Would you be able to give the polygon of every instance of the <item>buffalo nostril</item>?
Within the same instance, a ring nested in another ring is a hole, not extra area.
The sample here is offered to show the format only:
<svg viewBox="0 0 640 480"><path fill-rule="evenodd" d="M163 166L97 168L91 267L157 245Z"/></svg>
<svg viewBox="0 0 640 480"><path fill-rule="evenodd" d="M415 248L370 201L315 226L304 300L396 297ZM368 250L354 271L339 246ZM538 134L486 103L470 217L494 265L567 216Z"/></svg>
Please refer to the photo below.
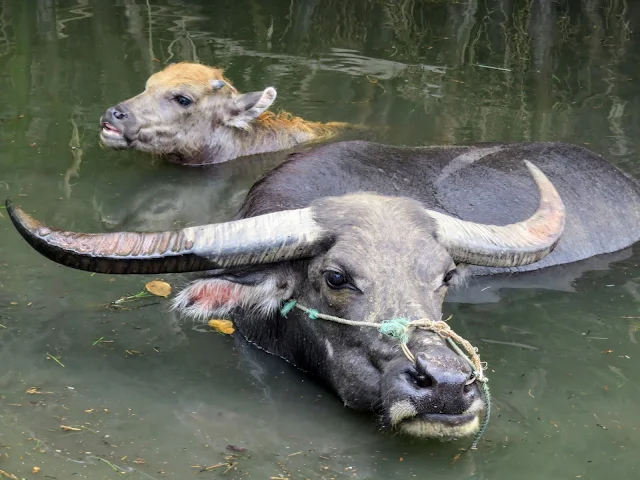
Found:
<svg viewBox="0 0 640 480"><path fill-rule="evenodd" d="M446 391L452 394L461 395L465 397L474 395L475 390L473 374L466 374L461 371L456 371L455 367L442 365L437 361L431 360L426 353L421 352L416 355L416 359L414 367L409 372L411 376L412 383L421 388L430 388L439 391Z"/></svg>
<svg viewBox="0 0 640 480"><path fill-rule="evenodd" d="M418 388L423 389L433 387L434 383L432 377L424 374L415 369L409 369L407 373L411 383Z"/></svg>
<svg viewBox="0 0 640 480"><path fill-rule="evenodd" d="M423 352L419 352L416 356L415 366L408 371L412 383L419 388L428 388L433 387L436 382L434 377L430 373L427 367L428 361L427 355Z"/></svg>
<svg viewBox="0 0 640 480"><path fill-rule="evenodd" d="M117 107L113 107L109 108L108 112L111 117L118 120L123 120L127 118L129 114L125 111L123 111L123 108L119 106L115 106Z"/></svg>
<svg viewBox="0 0 640 480"><path fill-rule="evenodd" d="M398 380L398 386L403 395L411 399L417 411L422 414L435 414L460 415L467 411L474 403L480 393L477 383L474 379L469 367L458 357L451 355L435 355L422 352L415 354L415 361L413 365L405 364L403 374Z"/></svg>
<svg viewBox="0 0 640 480"><path fill-rule="evenodd" d="M427 367L428 363L428 356L423 352L421 352L416 355L416 361L414 367L408 371L411 381L416 387L425 389L434 387L437 383L437 381L429 371Z"/></svg>

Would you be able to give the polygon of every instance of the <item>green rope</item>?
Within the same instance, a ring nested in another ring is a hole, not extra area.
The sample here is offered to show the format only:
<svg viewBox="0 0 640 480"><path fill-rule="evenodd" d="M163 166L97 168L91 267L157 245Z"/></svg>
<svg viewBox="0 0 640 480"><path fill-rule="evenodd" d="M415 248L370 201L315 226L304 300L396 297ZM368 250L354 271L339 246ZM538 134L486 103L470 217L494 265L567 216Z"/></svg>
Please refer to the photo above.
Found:
<svg viewBox="0 0 640 480"><path fill-rule="evenodd" d="M480 382L481 389L483 393L484 400L485 406L485 413L483 421L481 426L475 436L471 446L471 450L476 450L478 445L486 430L489 422L492 407L491 396L489 388L487 379L485 377L485 381Z"/></svg>
<svg viewBox="0 0 640 480"><path fill-rule="evenodd" d="M471 446L471 450L476 450L478 444L486 431L490 419L492 403L490 390L488 384L488 379L483 374L483 372L477 372L474 364L468 357L451 338L447 338L447 341L452 348L456 353L467 361L472 368L472 374L474 378L479 380L485 406L485 414L480 428L473 439Z"/></svg>
<svg viewBox="0 0 640 480"><path fill-rule="evenodd" d="M408 331L410 320L403 318L396 318L381 322L379 329L380 333L390 336L397 339L403 343L407 343L409 339Z"/></svg>
<svg viewBox="0 0 640 480"><path fill-rule="evenodd" d="M295 300L291 300L285 304L282 308L281 310L281 314L286 318L288 313L297 305L297 301Z"/></svg>
<svg viewBox="0 0 640 480"><path fill-rule="evenodd" d="M316 310L302 306L292 298L281 307L281 314L285 317L295 308L302 310L310 319L315 320L319 318L347 325L372 327L378 329L380 333L395 338L401 342L402 350L411 361L415 362L415 358L407 346L410 328L414 327L432 330L445 338L454 351L468 362L472 369L472 379L468 384L478 380L482 392L485 406L485 414L480 428L473 439L471 450L476 450L479 443L487 428L490 418L492 404L489 386L476 350L471 344L454 333L446 323L442 321L436 322L426 319L411 321L405 318L396 318L383 321L379 323L350 320L335 316L323 314ZM461 343L473 357L473 362L455 342Z"/></svg>

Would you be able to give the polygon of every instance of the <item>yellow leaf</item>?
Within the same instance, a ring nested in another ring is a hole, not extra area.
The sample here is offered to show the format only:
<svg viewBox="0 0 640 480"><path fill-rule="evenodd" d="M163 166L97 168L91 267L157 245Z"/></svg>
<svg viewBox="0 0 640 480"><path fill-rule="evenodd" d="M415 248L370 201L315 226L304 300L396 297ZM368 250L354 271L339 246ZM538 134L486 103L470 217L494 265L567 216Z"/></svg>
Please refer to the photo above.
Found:
<svg viewBox="0 0 640 480"><path fill-rule="evenodd" d="M154 295L164 297L168 297L171 293L171 286L167 283L163 281L150 281L145 286L146 290Z"/></svg>
<svg viewBox="0 0 640 480"><path fill-rule="evenodd" d="M232 322L228 320L215 319L211 319L208 323L209 326L214 329L223 334L229 335L233 334L235 330Z"/></svg>
<svg viewBox="0 0 640 480"><path fill-rule="evenodd" d="M40 467L34 466L32 469L32 473L36 474L37 473L40 471Z"/></svg>
<svg viewBox="0 0 640 480"><path fill-rule="evenodd" d="M29 387L31 388L27 389L25 393L33 395L50 394L54 393L52 392L44 392L40 390L40 387Z"/></svg>

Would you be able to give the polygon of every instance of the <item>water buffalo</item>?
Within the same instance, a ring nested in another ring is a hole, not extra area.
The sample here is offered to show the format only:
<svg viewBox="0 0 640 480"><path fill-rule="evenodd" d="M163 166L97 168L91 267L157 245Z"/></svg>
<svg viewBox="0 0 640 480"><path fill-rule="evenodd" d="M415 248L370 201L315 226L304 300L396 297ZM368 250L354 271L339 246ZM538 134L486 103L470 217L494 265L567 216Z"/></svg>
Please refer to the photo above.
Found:
<svg viewBox="0 0 640 480"><path fill-rule="evenodd" d="M467 275L485 275L538 269L577 261L627 247L640 239L640 186L601 157L576 145L542 143L406 148L358 141L336 143L291 156L254 184L233 221L158 233L108 233L90 234L62 232L43 225L10 204L7 210L20 233L40 253L61 264L88 271L118 273L200 272L174 298L174 306L181 314L201 319L229 315L247 341L303 369L337 393L347 407L377 412L384 425L418 437L462 437L476 432L483 407L476 382L472 383L470 367L434 332L414 331L408 344L417 361L410 363L395 341L371 328L352 327L309 318L296 309L283 317L281 307L291 298L322 313L377 323L390 318L440 319L446 290Z"/></svg>
<svg viewBox="0 0 640 480"><path fill-rule="evenodd" d="M152 75L146 82L145 90L136 96L107 109L100 119L101 129L100 137L103 144L109 148L124 149L131 148L163 156L174 162L189 165L198 165L224 162L241 156L288 149L304 142L329 138L336 134L344 124L338 122L322 123L305 121L286 112L274 113L268 110L276 98L276 91L272 86L260 91L240 95L220 69L192 63L175 63Z"/></svg>

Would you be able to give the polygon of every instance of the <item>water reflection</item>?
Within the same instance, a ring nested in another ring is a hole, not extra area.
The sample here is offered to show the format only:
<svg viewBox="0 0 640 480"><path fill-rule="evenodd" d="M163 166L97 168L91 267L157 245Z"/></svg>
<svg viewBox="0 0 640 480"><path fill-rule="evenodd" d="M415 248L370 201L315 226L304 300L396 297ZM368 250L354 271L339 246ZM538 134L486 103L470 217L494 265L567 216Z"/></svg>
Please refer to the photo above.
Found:
<svg viewBox="0 0 640 480"><path fill-rule="evenodd" d="M630 173L640 175L636 154L640 135L637 37L632 31L640 16L639 4L622 0L542 1L509 0L463 1L273 1L135 0L0 0L0 190L46 222L75 230L163 229L231 218L253 180L285 158L277 154L247 158L206 170L181 169L140 153L103 151L97 143L98 120L105 107L139 92L148 76L172 61L187 60L222 66L239 90L248 91L271 84L279 90L277 106L310 120L352 122L370 127L358 137L411 145L489 141L561 140L587 145ZM132 478L185 478L204 466L225 465L199 475L219 476L234 463L227 475L293 478L512 478L515 471L521 478L630 478L637 468L635 453L640 444L637 416L638 374L634 366L640 329L638 248L566 269L546 272L515 285L510 278L475 284L446 305L460 334L476 343L489 364L497 411L480 451L457 457L465 443L422 444L378 432L371 418L343 409L334 398L283 362L173 317L162 299L115 313L102 305L141 290L146 278L94 276L54 266L26 247L2 215L0 225L0 469L28 479L34 465L44 474L59 478L112 478L116 473L97 456L129 471ZM61 432L60 425L82 427L81 432ZM226 448L229 444L248 449L243 455ZM61 357L64 369L45 354ZM26 394L35 385L44 394Z"/></svg>

